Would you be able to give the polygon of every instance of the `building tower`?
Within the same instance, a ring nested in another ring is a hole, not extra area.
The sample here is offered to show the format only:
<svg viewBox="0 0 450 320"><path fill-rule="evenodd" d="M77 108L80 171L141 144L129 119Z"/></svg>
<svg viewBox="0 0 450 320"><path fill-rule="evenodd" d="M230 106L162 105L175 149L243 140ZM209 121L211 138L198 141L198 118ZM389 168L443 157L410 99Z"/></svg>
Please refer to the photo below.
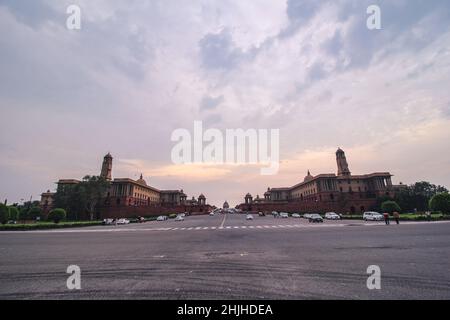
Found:
<svg viewBox="0 0 450 320"><path fill-rule="evenodd" d="M105 180L110 181L112 180L112 161L113 159L110 153L108 153L108 154L104 156L100 177L104 178Z"/></svg>
<svg viewBox="0 0 450 320"><path fill-rule="evenodd" d="M338 176L349 176L351 173L349 169L345 154L345 153L342 149L338 148L338 149L336 152L336 158L338 170Z"/></svg>

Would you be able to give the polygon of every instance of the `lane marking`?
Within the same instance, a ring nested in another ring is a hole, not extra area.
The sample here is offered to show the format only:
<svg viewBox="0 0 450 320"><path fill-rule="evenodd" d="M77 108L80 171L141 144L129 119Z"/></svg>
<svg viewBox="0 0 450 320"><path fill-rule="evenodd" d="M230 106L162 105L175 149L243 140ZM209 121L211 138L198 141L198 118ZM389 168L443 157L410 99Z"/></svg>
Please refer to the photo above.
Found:
<svg viewBox="0 0 450 320"><path fill-rule="evenodd" d="M103 229L98 228L92 229L65 229L18 231L0 231L0 236L3 234L43 234L74 233L98 233L96 232L104 233L125 232L148 231L169 231L192 230L202 230L245 229L259 229L286 228L323 228L344 227L357 226L362 227L385 226L384 222L372 223L351 222L347 223L325 224L310 224L278 225L237 226L205 227L186 227L178 228L180 227L170 228L131 228L115 227L114 229L106 227ZM450 221L417 222L406 222L400 223L400 226L417 225L425 225L450 223ZM393 223L391 227L396 227Z"/></svg>
<svg viewBox="0 0 450 320"><path fill-rule="evenodd" d="M223 228L224 226L224 224L226 220L227 214L224 214L224 217L221 224L220 224L219 228Z"/></svg>

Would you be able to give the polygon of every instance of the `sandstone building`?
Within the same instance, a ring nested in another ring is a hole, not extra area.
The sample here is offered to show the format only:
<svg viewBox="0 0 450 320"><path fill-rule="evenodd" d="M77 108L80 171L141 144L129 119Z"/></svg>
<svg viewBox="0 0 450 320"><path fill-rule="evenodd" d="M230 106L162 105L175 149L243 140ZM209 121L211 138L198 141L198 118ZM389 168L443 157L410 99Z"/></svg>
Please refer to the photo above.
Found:
<svg viewBox="0 0 450 320"><path fill-rule="evenodd" d="M291 187L272 188L268 188L262 199L258 196L254 199L249 192L244 198L244 202L238 206L240 209L250 211L265 211L310 212L323 212L332 211L344 214L348 213L353 214L375 209L374 207L380 197L393 197L394 193L398 188L392 184L391 175L389 172L381 172L359 175L352 175L350 170L348 164L344 151L339 148L336 152L337 174L329 173L321 174L314 176L308 171L303 181Z"/></svg>
<svg viewBox="0 0 450 320"><path fill-rule="evenodd" d="M186 212L192 214L204 213L209 212L211 208L206 202L206 198L202 193L197 199L187 200L187 195L181 190L159 190L158 188L148 185L141 174L139 179L135 180L128 178L112 178L112 168L113 158L109 152L103 160L100 176L111 183L110 188L99 207L97 218L105 218L143 216ZM47 212L53 208L55 193L48 191L41 195L41 207ZM63 193L82 181L74 179L60 179L57 183L57 191Z"/></svg>

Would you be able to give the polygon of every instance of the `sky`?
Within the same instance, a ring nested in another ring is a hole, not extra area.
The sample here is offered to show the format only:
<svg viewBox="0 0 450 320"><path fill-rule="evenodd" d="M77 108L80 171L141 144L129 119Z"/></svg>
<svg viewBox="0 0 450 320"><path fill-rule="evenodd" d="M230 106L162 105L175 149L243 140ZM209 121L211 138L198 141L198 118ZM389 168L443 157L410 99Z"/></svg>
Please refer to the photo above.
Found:
<svg viewBox="0 0 450 320"><path fill-rule="evenodd" d="M99 174L103 156L110 151L113 156L113 177L137 179L142 172L148 184L161 189L182 189L190 197L205 193L208 203L221 206L226 199L232 206L242 202L246 193L262 196L267 187L291 186L303 180L308 170L313 174L336 173L335 152L338 146L345 150L352 174L391 171L394 183L411 183L424 180L450 187L450 2L446 0L369 0L335 0L331 1L297 0L146 1L142 0L0 0L0 201L17 202L31 197L37 201L43 191L55 189L57 179ZM258 165L173 164L170 153L175 144L171 139L172 132L180 127L193 131L194 121L203 121L204 128L229 129L280 129L280 167L277 175L263 176ZM76 3L81 9L81 30L70 30L66 27L67 7ZM369 30L366 25L368 6L374 4L381 8L381 30Z"/></svg>

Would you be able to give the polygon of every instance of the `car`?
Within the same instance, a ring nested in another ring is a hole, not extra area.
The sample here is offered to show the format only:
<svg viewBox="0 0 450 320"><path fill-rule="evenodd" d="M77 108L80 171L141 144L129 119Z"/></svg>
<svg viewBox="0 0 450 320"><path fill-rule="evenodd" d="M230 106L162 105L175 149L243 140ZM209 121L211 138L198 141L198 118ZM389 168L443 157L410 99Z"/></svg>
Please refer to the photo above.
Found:
<svg viewBox="0 0 450 320"><path fill-rule="evenodd" d="M246 215L246 220L253 220L254 219L253 215L249 214Z"/></svg>
<svg viewBox="0 0 450 320"><path fill-rule="evenodd" d="M265 213L263 212L259 212L258 215L262 217L263 216L265 216Z"/></svg>
<svg viewBox="0 0 450 320"><path fill-rule="evenodd" d="M308 218L309 222L312 223L323 223L323 218L318 214L310 214Z"/></svg>
<svg viewBox="0 0 450 320"><path fill-rule="evenodd" d="M115 224L113 223L115 222L114 219L103 219L103 220L102 224L105 225Z"/></svg>
<svg viewBox="0 0 450 320"><path fill-rule="evenodd" d="M182 213L177 215L180 216L184 218L186 215L185 213Z"/></svg>
<svg viewBox="0 0 450 320"><path fill-rule="evenodd" d="M160 221L164 221L168 220L168 217L166 216L157 216L159 217L155 220Z"/></svg>
<svg viewBox="0 0 450 320"><path fill-rule="evenodd" d="M308 213L307 213L303 215L303 218L308 219L310 219L308 218L312 215Z"/></svg>
<svg viewBox="0 0 450 320"><path fill-rule="evenodd" d="M118 219L116 223L119 225L123 225L128 224L131 222L127 219L123 218L119 219Z"/></svg>
<svg viewBox="0 0 450 320"><path fill-rule="evenodd" d="M143 217L138 217L136 222L141 223L145 223L146 221L147 220Z"/></svg>
<svg viewBox="0 0 450 320"><path fill-rule="evenodd" d="M285 212L281 212L283 213L280 213L280 217L283 218L289 218L289 214Z"/></svg>
<svg viewBox="0 0 450 320"><path fill-rule="evenodd" d="M327 212L325 215L325 219L332 220L339 220L342 218L339 215L334 212Z"/></svg>
<svg viewBox="0 0 450 320"><path fill-rule="evenodd" d="M363 217L364 220L367 221L382 221L384 219L383 215L377 212L372 212L368 211L370 212L364 212Z"/></svg>
<svg viewBox="0 0 450 320"><path fill-rule="evenodd" d="M214 216L216 214L214 212L210 212L209 214L210 216Z"/></svg>
<svg viewBox="0 0 450 320"><path fill-rule="evenodd" d="M292 218L301 218L301 215L297 213L293 213L295 214L292 214Z"/></svg>
<svg viewBox="0 0 450 320"><path fill-rule="evenodd" d="M184 217L183 217L180 215L178 215L175 219L174 221L178 221L176 222L180 221L184 221Z"/></svg>

